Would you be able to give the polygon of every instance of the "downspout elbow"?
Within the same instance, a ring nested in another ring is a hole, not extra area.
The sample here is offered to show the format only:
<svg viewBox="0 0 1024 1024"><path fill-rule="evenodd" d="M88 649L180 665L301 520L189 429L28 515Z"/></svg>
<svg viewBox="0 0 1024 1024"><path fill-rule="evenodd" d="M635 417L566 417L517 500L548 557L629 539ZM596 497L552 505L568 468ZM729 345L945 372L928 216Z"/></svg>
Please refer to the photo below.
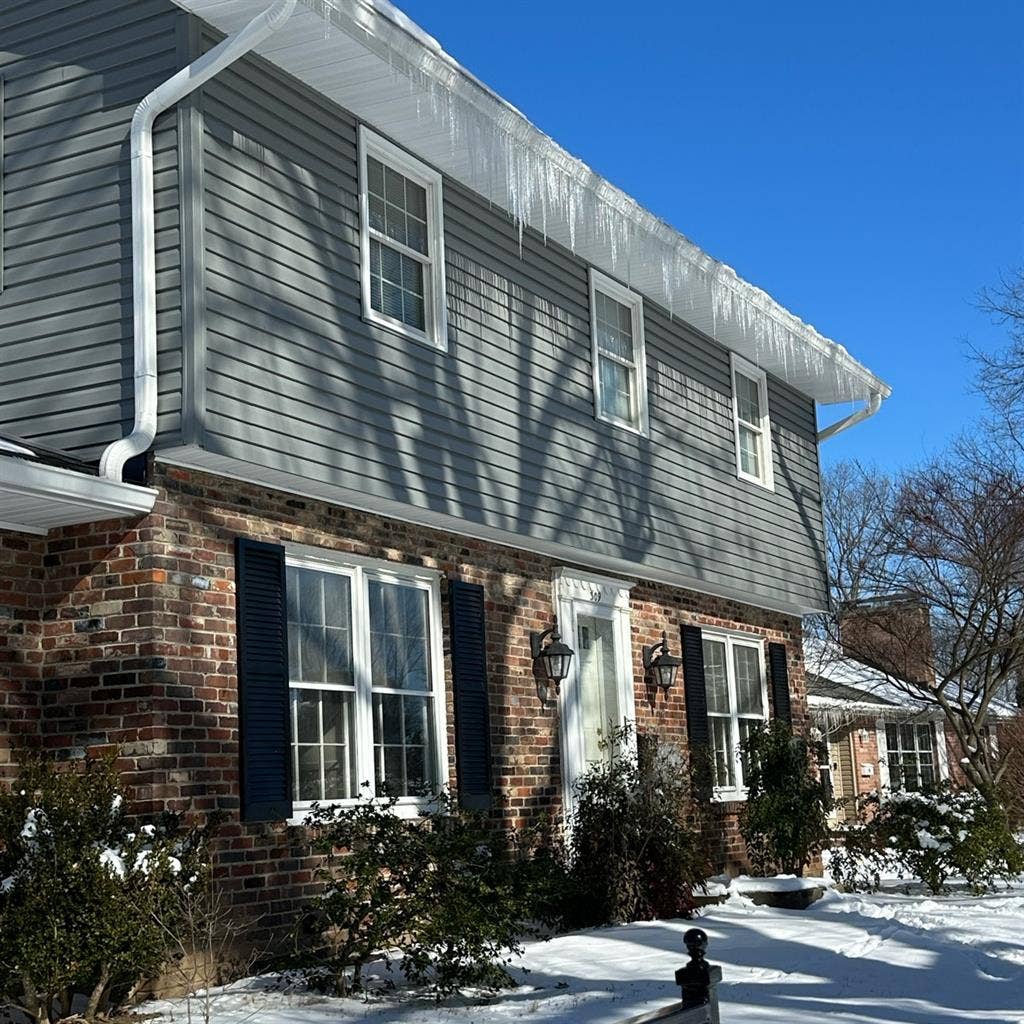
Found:
<svg viewBox="0 0 1024 1024"><path fill-rule="evenodd" d="M880 409L883 398L881 391L875 391L870 394L865 406L818 432L817 439L819 444L864 421L877 413Z"/></svg>

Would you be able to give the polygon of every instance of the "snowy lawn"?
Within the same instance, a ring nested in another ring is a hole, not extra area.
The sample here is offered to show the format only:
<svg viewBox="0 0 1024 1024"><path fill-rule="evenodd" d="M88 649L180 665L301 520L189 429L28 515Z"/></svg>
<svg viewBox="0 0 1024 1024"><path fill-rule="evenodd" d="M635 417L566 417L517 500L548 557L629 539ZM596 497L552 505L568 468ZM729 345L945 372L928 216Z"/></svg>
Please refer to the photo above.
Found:
<svg viewBox="0 0 1024 1024"><path fill-rule="evenodd" d="M857 1024L939 1024L967 1021L1024 1024L1024 889L981 898L962 896L842 895L831 892L805 912L756 907L741 897L706 911L698 922L710 935L709 960L723 965L722 1024L853 1022ZM371 1002L331 999L298 992L268 991L268 980L252 979L214 996L215 1024L344 1024L350 1022L420 1024L503 1024L515 1020L577 1024L609 1024L679 998L672 980L675 969L683 964L682 935L691 922L652 922L578 933L530 944L521 964L531 973L516 973L521 985L492 999L441 1005L395 994ZM161 1022L185 1021L183 1002L145 1006L163 1011Z"/></svg>

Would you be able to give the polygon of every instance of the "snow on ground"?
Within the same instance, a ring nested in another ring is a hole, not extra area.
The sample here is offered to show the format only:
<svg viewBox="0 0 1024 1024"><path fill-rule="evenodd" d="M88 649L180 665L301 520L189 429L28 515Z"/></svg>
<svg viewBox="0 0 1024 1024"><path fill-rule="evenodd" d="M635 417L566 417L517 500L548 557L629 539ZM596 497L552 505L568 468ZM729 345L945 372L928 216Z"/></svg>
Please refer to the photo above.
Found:
<svg viewBox="0 0 1024 1024"><path fill-rule="evenodd" d="M709 934L709 959L723 966L724 980L720 990L722 1024L950 1024L961 1021L1024 1024L1024 888L981 898L967 896L843 895L831 892L805 912L756 907L741 896L706 911L698 922ZM649 922L577 933L529 944L521 965L530 973L516 972L521 985L490 1000L467 1000L438 1006L428 1000L394 995L371 1002L331 999L301 992L271 991L266 979L252 979L214 996L214 1024L349 1024L503 1024L520 1019L544 1024L611 1024L679 998L672 975L685 962L681 937L692 921ZM162 1011L161 1024L180 1024L187 1018L183 1001L144 1007Z"/></svg>

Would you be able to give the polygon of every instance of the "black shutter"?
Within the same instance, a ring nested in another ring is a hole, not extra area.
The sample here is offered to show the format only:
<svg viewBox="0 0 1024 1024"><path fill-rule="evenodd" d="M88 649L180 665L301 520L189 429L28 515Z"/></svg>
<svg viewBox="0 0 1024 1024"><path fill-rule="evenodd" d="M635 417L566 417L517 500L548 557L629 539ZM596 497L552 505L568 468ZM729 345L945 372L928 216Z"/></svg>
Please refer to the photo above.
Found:
<svg viewBox="0 0 1024 1024"><path fill-rule="evenodd" d="M768 657L775 719L789 723L791 722L791 712L786 647L780 643L768 643Z"/></svg>
<svg viewBox="0 0 1024 1024"><path fill-rule="evenodd" d="M473 810L486 810L490 808L491 784L491 767L486 659L485 602L484 587L452 579L449 586L451 629L450 638L454 694L457 778L461 806Z"/></svg>
<svg viewBox="0 0 1024 1024"><path fill-rule="evenodd" d="M681 637L688 738L691 748L708 747L710 743L702 635L701 628L684 624L681 628Z"/></svg>
<svg viewBox="0 0 1024 1024"><path fill-rule="evenodd" d="M282 546L236 538L236 584L241 772L241 817L243 821L270 821L287 819L292 815L290 729L285 552Z"/></svg>

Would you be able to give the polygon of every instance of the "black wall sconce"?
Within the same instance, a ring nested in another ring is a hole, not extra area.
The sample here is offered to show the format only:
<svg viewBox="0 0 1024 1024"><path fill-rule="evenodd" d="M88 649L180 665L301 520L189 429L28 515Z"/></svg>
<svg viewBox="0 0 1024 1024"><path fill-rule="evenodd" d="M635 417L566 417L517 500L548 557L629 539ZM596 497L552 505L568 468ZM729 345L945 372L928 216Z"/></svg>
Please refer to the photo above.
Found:
<svg viewBox="0 0 1024 1024"><path fill-rule="evenodd" d="M679 668L682 664L682 659L671 654L667 642L667 633L663 631L661 641L656 644L643 647L643 664L646 671L650 673L657 685L666 691L673 686Z"/></svg>
<svg viewBox="0 0 1024 1024"><path fill-rule="evenodd" d="M574 651L561 641L556 625L541 632L531 632L530 637L531 652L535 663L539 663L544 681L557 685L567 677ZM550 641L545 647L544 640L550 637Z"/></svg>

